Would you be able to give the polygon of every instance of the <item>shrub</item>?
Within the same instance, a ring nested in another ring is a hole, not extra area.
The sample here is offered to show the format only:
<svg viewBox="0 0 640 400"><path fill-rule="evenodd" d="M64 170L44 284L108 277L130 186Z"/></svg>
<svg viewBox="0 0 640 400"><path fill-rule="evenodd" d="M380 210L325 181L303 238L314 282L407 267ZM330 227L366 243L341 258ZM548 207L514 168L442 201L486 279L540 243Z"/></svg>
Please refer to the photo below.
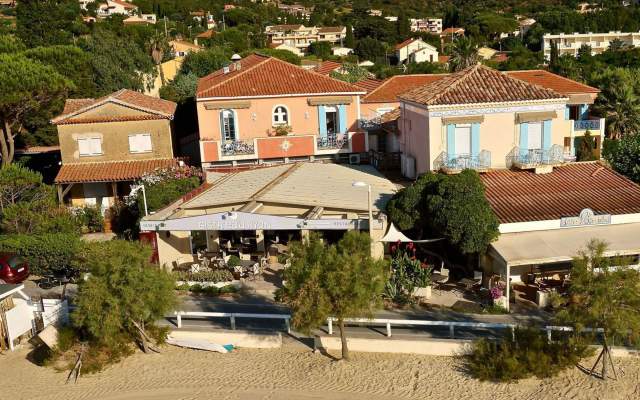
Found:
<svg viewBox="0 0 640 400"><path fill-rule="evenodd" d="M32 235L21 234L7 235L0 235L0 251L16 253L28 260L31 273L41 275L60 271L64 271L68 273L75 269L74 258L81 245L80 239L77 235L65 233L46 233L48 234Z"/></svg>
<svg viewBox="0 0 640 400"><path fill-rule="evenodd" d="M225 269L219 270L202 271L197 273L193 273L189 271L177 271L173 272L175 279L181 281L208 282L224 282L233 280L233 276L231 272Z"/></svg>
<svg viewBox="0 0 640 400"><path fill-rule="evenodd" d="M176 290L181 291L189 291L190 289L189 285L186 283L185 283L178 285L176 288Z"/></svg>
<svg viewBox="0 0 640 400"><path fill-rule="evenodd" d="M240 260L238 256L232 255L229 258L228 262L227 260L227 266L230 268L236 267L236 266L240 265Z"/></svg>
<svg viewBox="0 0 640 400"><path fill-rule="evenodd" d="M589 348L577 339L571 338L549 343L546 336L541 330L531 329L516 329L514 342L510 332L498 341L483 339L478 340L473 343L471 353L466 356L467 367L473 376L481 380L500 381L506 382L531 377L546 378L554 376L575 364L582 358L589 355Z"/></svg>
<svg viewBox="0 0 640 400"><path fill-rule="evenodd" d="M202 290L203 289L201 285L200 284L196 284L189 287L189 290L194 293L200 293Z"/></svg>
<svg viewBox="0 0 640 400"><path fill-rule="evenodd" d="M77 208L74 212L79 224L89 232L102 232L104 228L104 218L99 207L95 206L84 206L86 207Z"/></svg>
<svg viewBox="0 0 640 400"><path fill-rule="evenodd" d="M219 289L215 286L210 286L203 289L202 288L202 293L212 296L217 296L219 293Z"/></svg>
<svg viewBox="0 0 640 400"><path fill-rule="evenodd" d="M219 289L219 291L218 291L220 295L236 293L239 290L233 285L227 285Z"/></svg>

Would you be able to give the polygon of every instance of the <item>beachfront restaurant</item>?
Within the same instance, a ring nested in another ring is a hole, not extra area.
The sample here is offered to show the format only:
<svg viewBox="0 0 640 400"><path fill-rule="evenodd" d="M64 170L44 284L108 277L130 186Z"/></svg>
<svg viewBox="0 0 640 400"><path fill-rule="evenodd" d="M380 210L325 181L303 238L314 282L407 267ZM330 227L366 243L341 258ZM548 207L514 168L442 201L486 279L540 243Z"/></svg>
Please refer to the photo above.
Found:
<svg viewBox="0 0 640 400"><path fill-rule="evenodd" d="M480 262L489 286L498 280L506 285L507 304L517 301L543 307L548 304L549 296L553 291L563 293L570 286L572 261L591 239L604 240L608 245L604 256L614 258L623 257L626 264L637 266L640 262L640 186L598 162L571 164L555 168L553 172L545 174L537 174L531 171L492 171L482 175L486 196L500 222L498 239L492 243Z"/></svg>
<svg viewBox="0 0 640 400"><path fill-rule="evenodd" d="M169 269L201 260L204 254L208 257L236 255L243 260L275 262L279 253L286 253L289 241L303 239L312 231L320 233L327 243L337 242L347 230L355 229L369 232L373 240L372 255L383 258L384 248L380 241L388 226L383 211L387 202L396 191L395 185L376 171L373 167L314 162L284 164L228 173L207 172L207 183L197 192L189 195L156 213L141 219L141 231L155 232L159 263Z"/></svg>

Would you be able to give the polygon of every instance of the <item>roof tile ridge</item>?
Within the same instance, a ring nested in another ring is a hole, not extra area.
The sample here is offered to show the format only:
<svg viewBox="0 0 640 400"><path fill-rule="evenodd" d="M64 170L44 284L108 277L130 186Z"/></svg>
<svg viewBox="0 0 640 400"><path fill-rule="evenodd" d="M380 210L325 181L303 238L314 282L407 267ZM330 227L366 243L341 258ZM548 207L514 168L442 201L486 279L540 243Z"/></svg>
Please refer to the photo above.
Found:
<svg viewBox="0 0 640 400"><path fill-rule="evenodd" d="M375 88L370 92L365 95L362 99L362 100L366 100L366 99L377 91L384 86L385 86L390 82L397 76L400 76L398 75L394 75L382 81L382 83Z"/></svg>
<svg viewBox="0 0 640 400"><path fill-rule="evenodd" d="M456 77L456 73L449 75L449 77L454 77L452 82L443 90L436 94L430 99L425 103L430 104L439 99L447 93L456 88L459 84L467 79L476 72L481 64L476 64L476 65L466 68L458 72ZM437 81L433 83L435 84L439 83L443 81Z"/></svg>
<svg viewBox="0 0 640 400"><path fill-rule="evenodd" d="M263 60L247 68L241 68L240 72L231 77L203 90L204 91L208 91L234 80L238 77L242 76L248 72L269 61L274 57L270 57L261 55L254 53L255 56L260 57L264 57ZM198 94L196 92L196 97ZM236 71L238 70L234 70L234 72Z"/></svg>
<svg viewBox="0 0 640 400"><path fill-rule="evenodd" d="M577 84L596 90L599 94L600 90L600 89L594 87L581 82L576 81L567 77L563 76L547 70L541 69L538 69L534 70L524 70L527 71L538 71L550 74L561 79L565 81L569 81Z"/></svg>
<svg viewBox="0 0 640 400"><path fill-rule="evenodd" d="M361 92L365 89L359 87L354 84L343 81L333 78L329 75L326 75L313 70L307 70L301 67L276 58L272 57L274 60L286 65L296 67L301 69L305 72L314 74L318 76L322 77L322 79L329 79L333 81L336 81L347 86L351 87L355 92ZM342 66L342 63L339 64Z"/></svg>

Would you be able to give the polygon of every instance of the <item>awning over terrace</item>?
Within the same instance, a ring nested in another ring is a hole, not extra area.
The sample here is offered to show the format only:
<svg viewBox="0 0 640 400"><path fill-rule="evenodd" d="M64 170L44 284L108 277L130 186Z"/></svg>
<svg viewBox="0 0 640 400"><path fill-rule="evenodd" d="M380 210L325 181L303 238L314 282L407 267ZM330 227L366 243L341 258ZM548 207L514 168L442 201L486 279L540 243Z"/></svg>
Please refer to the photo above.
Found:
<svg viewBox="0 0 640 400"><path fill-rule="evenodd" d="M567 228L502 234L496 242L492 243L492 251L502 258L508 267L523 265L541 264L571 261L580 250L584 249L591 239L597 239L604 240L608 245L606 256L627 255L640 254L640 222L614 225L604 225L574 228Z"/></svg>

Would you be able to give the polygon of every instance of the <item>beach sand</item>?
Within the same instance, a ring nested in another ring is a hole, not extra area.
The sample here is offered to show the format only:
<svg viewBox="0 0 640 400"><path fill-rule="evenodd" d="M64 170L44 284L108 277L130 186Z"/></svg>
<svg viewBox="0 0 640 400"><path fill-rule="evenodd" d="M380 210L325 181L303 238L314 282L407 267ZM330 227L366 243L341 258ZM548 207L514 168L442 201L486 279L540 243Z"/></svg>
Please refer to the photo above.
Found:
<svg viewBox="0 0 640 400"><path fill-rule="evenodd" d="M515 384L497 384L477 381L465 374L461 360L448 357L353 353L351 362L337 362L326 356L297 347L287 347L275 350L259 350L239 349L229 355L182 349L166 346L161 354L146 355L139 352L100 373L81 377L77 384L65 385L66 373L57 373L52 368L39 367L27 360L28 347L0 356L0 399L95 400L172 400L227 399L231 400L328 399L378 400L385 399L457 399L492 400L513 399L524 400L601 399L605 400L640 399L640 360L636 358L615 359L620 375L618 380L605 382L588 377L575 367L553 379L544 380L528 379Z"/></svg>

